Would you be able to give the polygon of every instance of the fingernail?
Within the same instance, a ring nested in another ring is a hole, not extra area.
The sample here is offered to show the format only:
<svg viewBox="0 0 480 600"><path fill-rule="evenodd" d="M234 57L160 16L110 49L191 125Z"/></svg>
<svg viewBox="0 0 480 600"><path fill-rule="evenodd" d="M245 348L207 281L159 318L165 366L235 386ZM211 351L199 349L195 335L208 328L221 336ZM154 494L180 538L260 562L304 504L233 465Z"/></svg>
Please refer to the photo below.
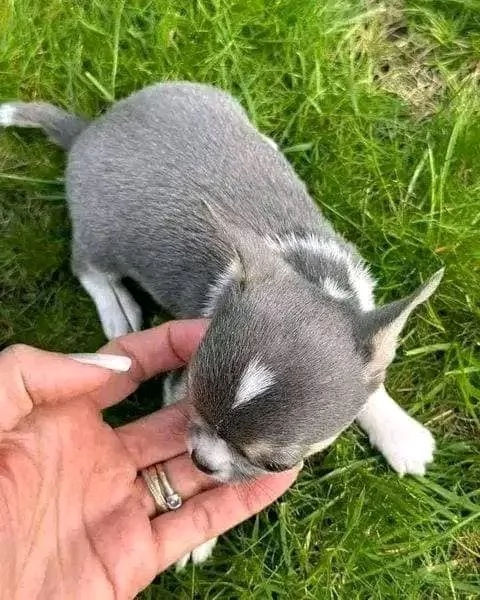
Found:
<svg viewBox="0 0 480 600"><path fill-rule="evenodd" d="M80 363L96 366L118 372L127 372L131 367L132 362L130 358L126 356L91 353L75 353L67 355L70 358Z"/></svg>

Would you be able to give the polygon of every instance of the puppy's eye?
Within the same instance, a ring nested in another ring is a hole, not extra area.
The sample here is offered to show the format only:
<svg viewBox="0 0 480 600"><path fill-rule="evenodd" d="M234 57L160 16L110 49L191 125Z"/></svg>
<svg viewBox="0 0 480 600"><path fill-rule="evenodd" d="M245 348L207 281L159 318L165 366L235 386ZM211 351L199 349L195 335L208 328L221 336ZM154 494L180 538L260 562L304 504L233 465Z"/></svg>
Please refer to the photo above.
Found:
<svg viewBox="0 0 480 600"><path fill-rule="evenodd" d="M268 462L264 464L265 471L266 470L270 472L280 472L288 470L292 467L291 466L273 462Z"/></svg>

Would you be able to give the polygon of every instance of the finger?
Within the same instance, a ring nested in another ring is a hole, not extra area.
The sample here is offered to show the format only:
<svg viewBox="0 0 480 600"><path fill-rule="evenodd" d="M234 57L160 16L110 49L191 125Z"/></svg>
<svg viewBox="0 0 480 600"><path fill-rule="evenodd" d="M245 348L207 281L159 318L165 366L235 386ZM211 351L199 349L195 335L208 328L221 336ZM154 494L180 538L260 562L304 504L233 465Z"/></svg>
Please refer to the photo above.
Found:
<svg viewBox="0 0 480 600"><path fill-rule="evenodd" d="M217 536L262 510L286 491L296 478L298 471L289 471L283 473L266 476L246 484L221 486L201 493L187 500L180 509L160 515L151 522L153 534L158 548L158 570L162 571L199 545Z"/></svg>
<svg viewBox="0 0 480 600"><path fill-rule="evenodd" d="M106 346L104 353L119 354L132 358L131 372L125 374L115 373L108 369L79 362L77 358L40 350L24 345L14 345L0 353L0 431L10 430L37 405L49 402L63 402L82 396L102 409L123 399L137 388L139 383L161 371L175 368L186 362L197 347L207 327L207 320L186 320L169 322L157 328L120 338Z"/></svg>
<svg viewBox="0 0 480 600"><path fill-rule="evenodd" d="M139 469L160 461L164 461L185 452L186 448L185 441L188 421L187 406L182 402L162 409L154 413L129 424L116 428L117 435Z"/></svg>
<svg viewBox="0 0 480 600"><path fill-rule="evenodd" d="M145 381L160 373L178 368L186 364L196 350L208 326L208 321L203 319L170 321L154 328L131 334L115 339L98 351L105 354L126 355L132 360L132 365L127 373L113 376L108 386L98 398L99 405L104 408L116 403L135 391L140 383Z"/></svg>
<svg viewBox="0 0 480 600"><path fill-rule="evenodd" d="M165 473L172 487L180 496L184 501L202 492L218 485L212 478L200 472L193 464L188 454L185 453L168 461L162 462L161 466ZM141 475L135 482L135 493L140 503L145 509L149 517L153 517L156 512L153 497Z"/></svg>
<svg viewBox="0 0 480 600"><path fill-rule="evenodd" d="M30 413L34 406L54 402L58 403L76 398L80 396L92 394L106 384L112 375L111 371L102 368L89 366L79 363L64 355L43 351L24 345L13 345L0 353L0 430L7 431L15 427L20 420Z"/></svg>

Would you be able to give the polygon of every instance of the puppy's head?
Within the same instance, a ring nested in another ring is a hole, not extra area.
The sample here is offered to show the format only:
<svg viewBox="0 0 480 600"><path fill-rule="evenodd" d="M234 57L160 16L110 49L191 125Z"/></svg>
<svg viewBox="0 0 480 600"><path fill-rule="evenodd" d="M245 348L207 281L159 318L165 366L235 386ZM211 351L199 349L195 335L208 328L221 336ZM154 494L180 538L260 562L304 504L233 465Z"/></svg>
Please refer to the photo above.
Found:
<svg viewBox="0 0 480 600"><path fill-rule="evenodd" d="M206 336L188 370L187 379L188 395L194 406L193 422L189 434L189 443L192 459L197 467L220 481L248 478L263 473L287 470L300 463L303 458L328 446L358 415L370 394L384 380L386 368L393 358L398 337L411 311L432 294L442 277L439 273L409 298L366 313L347 302L343 303L325 295L287 266L277 264L272 272L241 280L233 280L221 299Z"/></svg>
<svg viewBox="0 0 480 600"><path fill-rule="evenodd" d="M356 350L347 316L333 303L321 303L314 290L296 289L294 285L281 289L273 282L231 292L214 317L204 340L188 370L188 393L195 410L190 435L191 457L198 467L220 480L226 480L252 476L262 472L286 470L296 465L319 443L326 445L355 418L365 401L367 393L363 380L361 359Z"/></svg>

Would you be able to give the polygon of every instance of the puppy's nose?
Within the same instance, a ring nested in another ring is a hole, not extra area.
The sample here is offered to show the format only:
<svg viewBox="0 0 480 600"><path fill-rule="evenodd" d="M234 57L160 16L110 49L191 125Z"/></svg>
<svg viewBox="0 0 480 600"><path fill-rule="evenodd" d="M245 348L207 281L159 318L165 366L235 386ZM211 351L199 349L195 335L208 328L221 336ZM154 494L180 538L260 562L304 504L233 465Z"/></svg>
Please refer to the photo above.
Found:
<svg viewBox="0 0 480 600"><path fill-rule="evenodd" d="M199 459L198 454L194 448L191 453L191 457L192 461L197 468L201 471L209 475L215 474L215 470L210 468L206 465Z"/></svg>

